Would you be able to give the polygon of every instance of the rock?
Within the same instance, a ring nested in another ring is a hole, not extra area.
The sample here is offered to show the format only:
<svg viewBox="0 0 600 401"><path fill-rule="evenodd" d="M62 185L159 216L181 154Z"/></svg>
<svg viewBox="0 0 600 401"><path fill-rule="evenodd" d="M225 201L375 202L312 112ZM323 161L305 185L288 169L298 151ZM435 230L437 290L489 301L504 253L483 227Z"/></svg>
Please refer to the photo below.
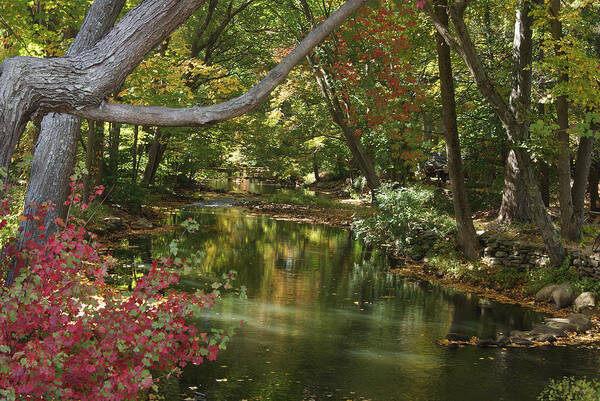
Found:
<svg viewBox="0 0 600 401"><path fill-rule="evenodd" d="M507 255L507 253L503 251L498 251L495 253L495 257L500 258L506 257Z"/></svg>
<svg viewBox="0 0 600 401"><path fill-rule="evenodd" d="M535 344L531 341L527 339L519 337L510 337L510 342L513 344L523 346L531 346Z"/></svg>
<svg viewBox="0 0 600 401"><path fill-rule="evenodd" d="M132 223L132 228L137 229L152 229L154 226L150 221L142 217L142 218L139 219Z"/></svg>
<svg viewBox="0 0 600 401"><path fill-rule="evenodd" d="M574 288L569 284L562 284L557 286L552 293L552 298L554 302L559 309L570 306L572 304L576 297Z"/></svg>
<svg viewBox="0 0 600 401"><path fill-rule="evenodd" d="M593 309L596 305L595 295L591 292L584 292L577 297L574 302L574 308L576 312L580 312L585 309Z"/></svg>
<svg viewBox="0 0 600 401"><path fill-rule="evenodd" d="M530 332L530 334L527 338L531 340L544 342L545 341L554 341L558 338L567 337L566 330L561 327L554 327L553 325L543 324L536 324Z"/></svg>
<svg viewBox="0 0 600 401"><path fill-rule="evenodd" d="M544 287L536 293L535 302L543 302L547 301L552 300L559 309L569 306L572 304L575 298L575 291L573 287L569 284L551 284Z"/></svg>
<svg viewBox="0 0 600 401"><path fill-rule="evenodd" d="M123 227L123 223L121 217L111 216L107 217L102 220L102 225L105 231L112 232L117 231Z"/></svg>
<svg viewBox="0 0 600 401"><path fill-rule="evenodd" d="M555 284L551 284L544 287L537 292L535 296L535 303L548 301L551 299L553 291L559 286Z"/></svg>
<svg viewBox="0 0 600 401"><path fill-rule="evenodd" d="M570 323L569 319L565 318L546 318L544 324L545 326L553 328L564 331L575 331L577 327Z"/></svg>
<svg viewBox="0 0 600 401"><path fill-rule="evenodd" d="M465 335L454 333L448 333L445 337L447 340L452 341L459 341L466 342L470 341L470 337Z"/></svg>
<svg viewBox="0 0 600 401"><path fill-rule="evenodd" d="M578 313L576 314L572 314L567 317L569 323L574 326L577 332L585 332L593 327L591 320L583 314Z"/></svg>

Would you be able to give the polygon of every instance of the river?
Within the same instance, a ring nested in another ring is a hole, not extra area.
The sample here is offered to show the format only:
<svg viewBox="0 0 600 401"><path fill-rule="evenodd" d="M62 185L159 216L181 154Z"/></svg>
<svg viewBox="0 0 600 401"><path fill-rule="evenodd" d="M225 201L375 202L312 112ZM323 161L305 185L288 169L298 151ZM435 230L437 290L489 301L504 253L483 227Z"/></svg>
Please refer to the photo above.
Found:
<svg viewBox="0 0 600 401"><path fill-rule="evenodd" d="M199 324L204 327L229 327L244 319L248 324L237 330L227 349L220 353L216 362L186 368L168 400L363 400L534 400L550 379L570 375L600 376L600 351L574 348L486 349L471 347L451 350L434 343L450 332L491 338L501 331L528 329L543 316L517 306L497 305L491 309L480 309L477 296L458 292L427 282L400 277L387 272L387 261L384 255L368 251L345 230L330 227L275 220L264 216L249 216L244 210L235 208L191 208L173 216L169 224L193 216L200 224L201 230L182 239L182 250L203 250L203 262L196 272L182 280L185 286L201 285L206 275L213 276L232 270L239 272L238 284L248 287L248 300L228 295ZM180 233L163 233L151 236L132 237L123 241L126 251L114 250L118 257L144 262L166 250L171 239Z"/></svg>

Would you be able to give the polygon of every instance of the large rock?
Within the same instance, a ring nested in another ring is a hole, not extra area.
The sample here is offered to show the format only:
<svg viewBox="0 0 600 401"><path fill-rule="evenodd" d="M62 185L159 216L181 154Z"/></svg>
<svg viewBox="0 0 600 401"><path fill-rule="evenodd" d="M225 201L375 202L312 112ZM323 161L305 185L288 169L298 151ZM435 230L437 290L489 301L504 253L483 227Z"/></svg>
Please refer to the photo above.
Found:
<svg viewBox="0 0 600 401"><path fill-rule="evenodd" d="M577 297L574 302L574 308L576 312L580 312L586 310L592 310L596 305L595 295L591 292L584 292Z"/></svg>
<svg viewBox="0 0 600 401"><path fill-rule="evenodd" d="M557 286L552 293L552 298L557 307L560 309L571 306L576 297L575 290L570 284L562 284Z"/></svg>
<svg viewBox="0 0 600 401"><path fill-rule="evenodd" d="M151 229L154 227L152 223L148 220L143 217L139 219L132 223L132 228L137 229Z"/></svg>
<svg viewBox="0 0 600 401"><path fill-rule="evenodd" d="M569 315L567 318L570 324L574 326L577 332L584 332L592 328L593 325L590 319L584 315L579 313Z"/></svg>
<svg viewBox="0 0 600 401"><path fill-rule="evenodd" d="M552 295L553 291L559 286L556 284L551 284L544 287L537 292L535 296L535 302L537 303L542 302L549 301L552 299Z"/></svg>
<svg viewBox="0 0 600 401"><path fill-rule="evenodd" d="M560 309L567 307L571 305L575 299L575 291L573 287L569 284L551 284L544 287L536 293L535 300L537 302L553 301L556 306Z"/></svg>

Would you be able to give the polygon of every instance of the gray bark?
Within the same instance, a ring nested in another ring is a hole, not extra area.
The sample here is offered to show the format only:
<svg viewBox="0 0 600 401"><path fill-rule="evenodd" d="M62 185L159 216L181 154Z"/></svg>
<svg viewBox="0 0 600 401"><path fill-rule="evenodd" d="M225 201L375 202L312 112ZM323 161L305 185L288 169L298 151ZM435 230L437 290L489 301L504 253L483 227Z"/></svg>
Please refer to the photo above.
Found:
<svg viewBox="0 0 600 401"><path fill-rule="evenodd" d="M436 32L436 40L438 59L443 122L449 173L455 217L457 228L458 244L464 255L469 259L473 260L478 257L479 242L473 224L470 206L468 202L464 178L458 133L453 75L449 48L441 35ZM446 0L437 0L436 13L441 23L448 27L448 16L446 12Z"/></svg>
<svg viewBox="0 0 600 401"><path fill-rule="evenodd" d="M426 3L425 8L437 31L454 50L463 58L474 78L476 85L503 124L515 153L514 157L522 172L530 209L541 234L552 265L557 266L561 265L566 254L558 234L551 221L550 217L545 209L529 155L525 149L520 146L528 134L527 113L530 101L529 97L531 86L531 71L529 67L531 59L531 18L529 14L529 3L524 0L520 3L515 25L514 49L515 73L509 104L506 103L489 78L464 22L464 12L468 2L461 0L453 3L448 9L450 17L456 33L456 37L443 24L437 17L430 4Z"/></svg>

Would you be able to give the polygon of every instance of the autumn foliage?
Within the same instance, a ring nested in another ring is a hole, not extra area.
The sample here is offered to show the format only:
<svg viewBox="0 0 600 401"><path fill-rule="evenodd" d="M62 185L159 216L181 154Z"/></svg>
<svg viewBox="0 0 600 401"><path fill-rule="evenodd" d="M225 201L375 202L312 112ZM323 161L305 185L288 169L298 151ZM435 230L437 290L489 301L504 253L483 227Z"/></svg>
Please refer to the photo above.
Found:
<svg viewBox="0 0 600 401"><path fill-rule="evenodd" d="M45 238L46 228L42 223L50 204L32 208L36 213L25 213L22 218L38 223L37 242L30 238L16 239L4 247L3 270L16 267L19 272L14 283L8 287L0 287L0 301L3 305L0 314L0 398L38 400L119 400L132 399L142 390L150 387L166 375L176 373L188 363L196 364L215 359L219 349L229 338L220 332L202 333L189 321L213 305L218 296L217 292L180 293L169 289L179 278L169 271L188 263L184 260L165 258L154 261L149 272L138 280L131 293L125 294L106 286L103 279L114 260L109 257L100 258L94 236L85 229L83 221L71 217L65 222L57 220L60 230ZM72 195L69 200L71 207L86 205L78 196ZM3 201L0 210L2 216L7 216L9 201ZM233 273L223 277L227 281L233 278ZM80 186L72 185L74 194ZM2 219L0 227L6 224Z"/></svg>
<svg viewBox="0 0 600 401"><path fill-rule="evenodd" d="M355 135L386 133L393 158L410 161L418 157L422 139L419 128L413 124L424 98L417 84L408 54L413 47L408 31L415 23L415 13L410 4L405 2L397 2L393 4L381 3L376 7L370 6L363 7L349 23L340 28L335 41L335 60L333 64L333 74L341 100L340 107L344 112L349 126L354 127Z"/></svg>

